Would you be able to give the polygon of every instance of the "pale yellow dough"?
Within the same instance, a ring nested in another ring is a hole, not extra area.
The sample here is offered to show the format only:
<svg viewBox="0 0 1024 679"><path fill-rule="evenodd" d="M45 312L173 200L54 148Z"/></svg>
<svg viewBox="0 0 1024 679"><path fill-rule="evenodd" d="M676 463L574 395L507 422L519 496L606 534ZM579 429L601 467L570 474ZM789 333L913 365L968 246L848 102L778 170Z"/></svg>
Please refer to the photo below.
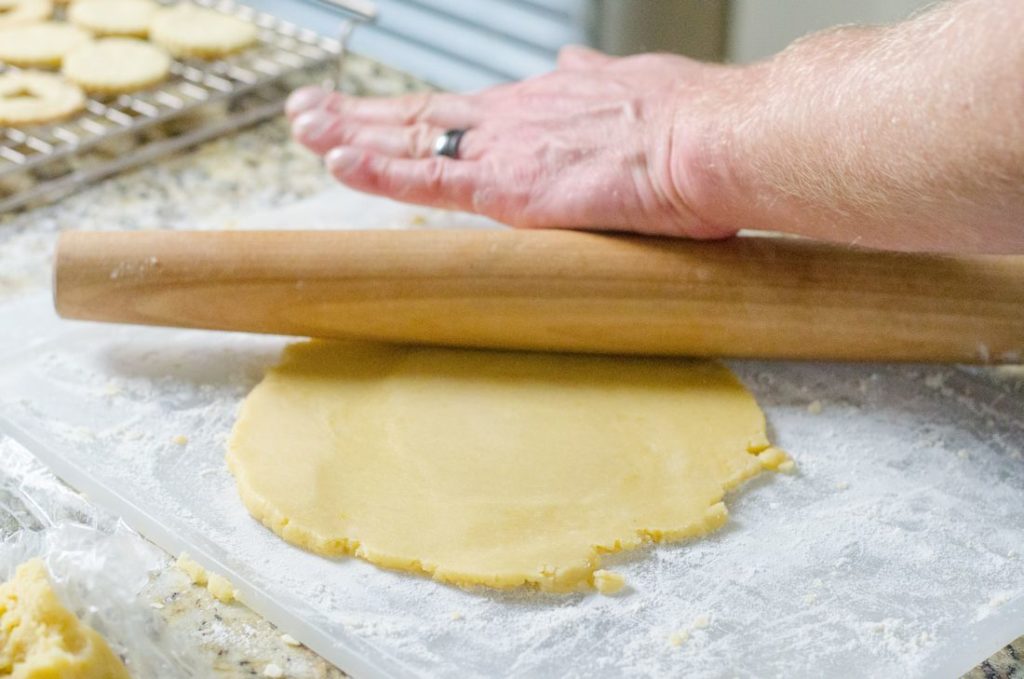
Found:
<svg viewBox="0 0 1024 679"><path fill-rule="evenodd" d="M83 623L62 605L53 589L44 565L40 560L35 559L20 565L12 580L0 585L0 676L15 679L128 679L129 675L121 661L97 632Z"/></svg>
<svg viewBox="0 0 1024 679"><path fill-rule="evenodd" d="M226 604L230 604L237 600L239 594L229 579L216 573L209 572L201 565L190 558L187 553L181 553L176 562L177 568L186 574L196 585L206 587L213 597Z"/></svg>
<svg viewBox="0 0 1024 679"><path fill-rule="evenodd" d="M577 356L312 342L288 347L283 360L244 401L229 443L228 462L249 512L288 541L326 555L352 554L384 567L431 573L435 579L460 585L508 587L530 584L553 592L595 587L611 593L623 585L617 574L600 571L600 553L634 548L647 540L672 541L706 534L726 521L723 492L788 458L766 440L764 416L752 397L724 366L706 361Z"/></svg>

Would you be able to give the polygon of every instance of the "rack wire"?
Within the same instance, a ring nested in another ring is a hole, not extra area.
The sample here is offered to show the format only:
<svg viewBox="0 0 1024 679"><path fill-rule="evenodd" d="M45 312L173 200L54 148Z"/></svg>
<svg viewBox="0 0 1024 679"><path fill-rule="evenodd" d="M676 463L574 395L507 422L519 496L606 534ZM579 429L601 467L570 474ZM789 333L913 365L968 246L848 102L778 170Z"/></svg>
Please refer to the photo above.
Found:
<svg viewBox="0 0 1024 679"><path fill-rule="evenodd" d="M0 213L59 198L82 185L280 113L289 90L317 74L340 86L339 64L344 52L343 41L329 38L230 0L192 0L197 4L252 22L258 29L259 43L241 52L219 60L176 59L167 80L152 89L107 98L89 97L83 111L71 119L28 127L0 127ZM0 72L19 70L0 65ZM346 24L341 36L346 36L352 25Z"/></svg>

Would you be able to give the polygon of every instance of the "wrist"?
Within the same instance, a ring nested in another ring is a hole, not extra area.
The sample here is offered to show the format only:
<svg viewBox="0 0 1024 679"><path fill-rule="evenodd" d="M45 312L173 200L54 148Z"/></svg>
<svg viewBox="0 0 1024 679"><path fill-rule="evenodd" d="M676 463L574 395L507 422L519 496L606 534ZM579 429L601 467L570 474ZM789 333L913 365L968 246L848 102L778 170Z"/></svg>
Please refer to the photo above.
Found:
<svg viewBox="0 0 1024 679"><path fill-rule="evenodd" d="M760 63L741 67L709 67L711 77L697 86L698 92L694 94L683 93L678 103L673 135L673 170L676 189L700 222L699 233L689 234L699 238L727 237L742 229L765 229L767 224L781 224L782 216L777 213L786 211L784 201L756 171L753 154L762 152L755 148L758 139L765 139L763 130L767 121L767 86L770 64Z"/></svg>

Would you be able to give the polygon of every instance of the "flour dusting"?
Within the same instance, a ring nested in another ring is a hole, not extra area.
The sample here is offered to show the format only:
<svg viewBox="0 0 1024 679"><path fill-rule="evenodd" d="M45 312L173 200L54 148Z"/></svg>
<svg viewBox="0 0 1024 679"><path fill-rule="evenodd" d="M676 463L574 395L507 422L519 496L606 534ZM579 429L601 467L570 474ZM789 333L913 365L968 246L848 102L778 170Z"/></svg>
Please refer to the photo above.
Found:
<svg viewBox="0 0 1024 679"><path fill-rule="evenodd" d="M0 355L18 355L0 370L0 412L17 430L44 445L48 457L81 470L103 490L92 498L101 504L116 495L131 508L126 517L153 516L179 544L163 545L175 554L186 547L195 560L229 578L245 601L281 625L283 631L351 670L460 677L606 674L805 677L833 674L924 676L944 668L932 664L935 651L958 647L972 622L997 620L1024 597L1020 552L1024 541L1024 470L1019 462L1024 430L1016 384L978 369L742 362L730 364L767 411L773 439L798 462L794 474L763 475L726 497L731 519L722 530L704 539L607 556L604 566L624 575L631 587L616 597L460 590L416 576L381 570L355 559L327 560L286 545L246 515L224 464L224 447L238 404L278 357L285 340L187 331L60 324L38 309L38 300L0 310L40 341L32 349L0 344ZM994 649L1014 636L1007 619L1005 637L991 640ZM964 670L982 657L962 657Z"/></svg>

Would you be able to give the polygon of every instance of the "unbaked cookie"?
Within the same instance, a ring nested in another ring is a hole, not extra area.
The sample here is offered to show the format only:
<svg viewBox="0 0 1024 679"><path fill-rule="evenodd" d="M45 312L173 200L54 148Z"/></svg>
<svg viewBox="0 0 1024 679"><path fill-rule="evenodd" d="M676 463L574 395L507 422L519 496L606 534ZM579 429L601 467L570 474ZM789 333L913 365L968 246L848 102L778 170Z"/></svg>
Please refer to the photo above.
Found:
<svg viewBox="0 0 1024 679"><path fill-rule="evenodd" d="M0 61L20 67L37 67L46 68L59 66L65 54L91 40L90 34L77 27L65 23L45 22L0 29Z"/></svg>
<svg viewBox="0 0 1024 679"><path fill-rule="evenodd" d="M85 103L85 96L80 88L53 74L34 72L0 73L0 125L24 125L49 122L66 117L81 110Z"/></svg>
<svg viewBox="0 0 1024 679"><path fill-rule="evenodd" d="M207 59L214 59L242 50L256 42L258 36L255 26L238 18L215 11L186 4L159 11L150 26L150 39L168 49L176 57L195 57Z"/></svg>
<svg viewBox="0 0 1024 679"><path fill-rule="evenodd" d="M71 22L99 36L147 37L151 23L159 7L148 0L78 0L69 7L68 17Z"/></svg>
<svg viewBox="0 0 1024 679"><path fill-rule="evenodd" d="M51 0L0 0L0 27L4 27L42 21L49 18L52 14L53 8Z"/></svg>
<svg viewBox="0 0 1024 679"><path fill-rule="evenodd" d="M64 59L62 71L67 78L90 92L105 94L115 94L140 90L164 80L169 72L171 59L165 51L144 41L130 38L106 38L78 48L69 53Z"/></svg>

